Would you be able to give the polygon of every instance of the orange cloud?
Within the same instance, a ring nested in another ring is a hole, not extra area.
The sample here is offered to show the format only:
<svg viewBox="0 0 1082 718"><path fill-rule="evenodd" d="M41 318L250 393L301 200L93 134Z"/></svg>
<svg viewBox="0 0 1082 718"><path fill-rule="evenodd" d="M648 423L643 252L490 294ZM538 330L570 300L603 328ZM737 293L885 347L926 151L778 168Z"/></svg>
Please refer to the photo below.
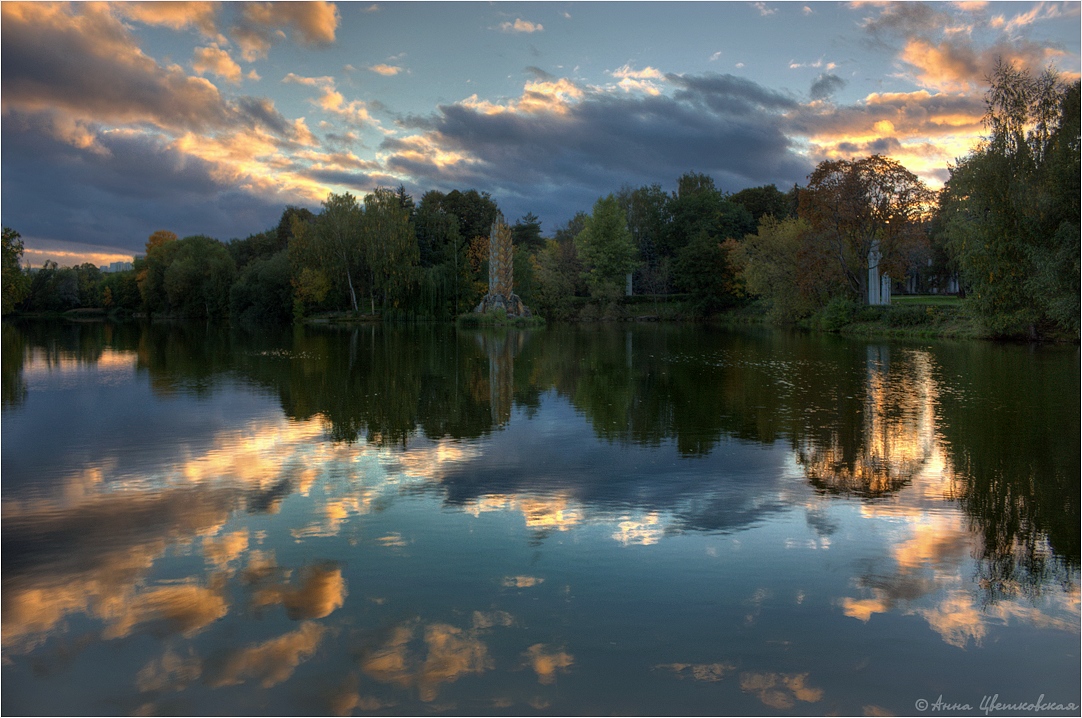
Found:
<svg viewBox="0 0 1082 718"><path fill-rule="evenodd" d="M551 650L541 643L530 646L525 655L527 663L536 673L541 684L550 685L555 683L557 672L566 673L574 663L574 656L562 650Z"/></svg>
<svg viewBox="0 0 1082 718"><path fill-rule="evenodd" d="M302 44L313 46L328 45L334 42L339 20L337 5L321 0L313 2L256 2L240 4L240 22L232 30L232 35L241 49L244 59L251 61L265 57L273 43L286 36L281 28L290 28Z"/></svg>
<svg viewBox="0 0 1082 718"><path fill-rule="evenodd" d="M328 629L316 623L308 621L302 624L297 630L284 635L231 653L213 678L208 681L212 687L217 687L240 684L249 679L258 679L263 688L268 688L288 679L299 664L310 658L315 652Z"/></svg>
<svg viewBox="0 0 1082 718"><path fill-rule="evenodd" d="M196 48L192 65L193 69L199 74L203 75L209 72L222 78L234 84L239 84L242 77L241 67L233 60L227 52L221 49L216 44L208 47Z"/></svg>
<svg viewBox="0 0 1082 718"><path fill-rule="evenodd" d="M292 620L323 618L342 606L347 595L345 582L340 568L325 566L320 567L308 567L300 572L300 581L298 585L286 584L267 587L257 591L253 597L253 604L257 607L280 604L285 607L289 616Z"/></svg>
<svg viewBox="0 0 1082 718"><path fill-rule="evenodd" d="M810 687L806 684L809 674L742 673L740 677L741 691L756 694L763 703L769 707L781 710L791 709L797 701L812 703L820 701L824 692L820 689Z"/></svg>
<svg viewBox="0 0 1082 718"><path fill-rule="evenodd" d="M380 682L396 684L403 687L416 687L421 700L428 703L436 699L439 685L456 681L468 674L481 673L493 666L486 645L469 632L446 624L432 624L424 629L424 639L426 654L423 662L408 649L416 630L413 625L407 624L395 628L390 639L379 649L368 656L362 663L362 670L370 677Z"/></svg>
<svg viewBox="0 0 1082 718"><path fill-rule="evenodd" d="M377 65L369 66L367 69L378 74L385 76L393 76L402 72L402 67L384 64L375 64Z"/></svg>
<svg viewBox="0 0 1082 718"><path fill-rule="evenodd" d="M503 22L498 26L501 31L505 32L530 33L543 31L544 28L542 24L523 20L519 17L513 22Z"/></svg>
<svg viewBox="0 0 1082 718"><path fill-rule="evenodd" d="M200 2L164 1L162 2L120 2L112 4L113 9L119 14L129 19L148 25L167 27L174 30L180 30L190 27L195 27L208 37L217 36L216 19L220 6L220 2Z"/></svg>

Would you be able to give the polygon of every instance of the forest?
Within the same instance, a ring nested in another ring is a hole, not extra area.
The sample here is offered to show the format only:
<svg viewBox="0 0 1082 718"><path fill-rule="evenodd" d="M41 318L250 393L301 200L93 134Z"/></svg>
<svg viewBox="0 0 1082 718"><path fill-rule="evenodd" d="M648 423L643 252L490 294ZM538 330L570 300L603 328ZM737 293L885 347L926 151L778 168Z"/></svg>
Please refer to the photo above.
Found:
<svg viewBox="0 0 1082 718"><path fill-rule="evenodd" d="M1080 84L1065 84L1051 67L1038 76L1001 61L989 79L985 135L967 156L957 160L943 189L935 193L898 162L886 156L822 160L805 184L782 191L772 184L723 193L708 175L692 171L680 176L672 193L657 184L619 188L547 235L532 212L512 222L515 291L530 308L550 321L624 318L629 304L644 298L678 303L683 316L708 317L747 307L774 323L801 323L817 317L826 329L859 315L867 295L869 253L874 244L897 293L960 294L967 314L991 337L1078 338L1080 306ZM359 199L350 193L328 195L318 213L299 207L285 207L276 226L227 243L202 235L179 238L167 229L153 232L132 271L108 273L91 264L61 268L51 261L31 272L20 267L23 243L16 229L3 229L3 313L52 313L78 309L173 318L285 323L331 312L387 321L451 320L474 309L487 289L488 236L501 211L492 195L475 190L427 191L416 200L401 188L379 188ZM628 274L636 297L624 296Z"/></svg>

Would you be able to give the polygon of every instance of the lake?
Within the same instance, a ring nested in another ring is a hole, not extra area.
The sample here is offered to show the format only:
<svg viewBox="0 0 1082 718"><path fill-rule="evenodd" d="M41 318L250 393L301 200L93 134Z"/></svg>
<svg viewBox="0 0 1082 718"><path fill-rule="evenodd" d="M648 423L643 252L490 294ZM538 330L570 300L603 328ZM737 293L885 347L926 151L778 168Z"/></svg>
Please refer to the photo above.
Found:
<svg viewBox="0 0 1082 718"><path fill-rule="evenodd" d="M193 325L4 322L2 356L3 712L9 715L500 714L744 715L1079 714L1080 694L1080 360L1078 347L863 340L776 330L646 325L560 326L528 331L457 331L452 327L301 327L258 332Z"/></svg>

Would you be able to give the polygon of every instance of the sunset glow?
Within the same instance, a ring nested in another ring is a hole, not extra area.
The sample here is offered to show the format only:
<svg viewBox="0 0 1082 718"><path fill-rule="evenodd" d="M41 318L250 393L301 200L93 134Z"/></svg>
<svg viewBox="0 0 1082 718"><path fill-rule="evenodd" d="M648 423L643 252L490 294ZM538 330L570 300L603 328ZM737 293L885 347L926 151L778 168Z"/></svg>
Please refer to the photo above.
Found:
<svg viewBox="0 0 1082 718"><path fill-rule="evenodd" d="M473 188L489 192L509 217L537 213L547 233L619 186L659 183L668 190L686 170L706 172L727 192L772 183L783 189L803 183L817 161L881 153L902 162L935 189L946 179L949 165L970 150L982 132L984 80L997 56L1037 70L1051 63L1068 79L1080 76L1079 3L609 3L588 5L445 3L5 3L3 7L3 222L26 239L25 265L123 262L141 251L148 235L158 229L230 240L272 227L287 204L315 208L329 192L367 193L377 187L403 185L411 194Z"/></svg>

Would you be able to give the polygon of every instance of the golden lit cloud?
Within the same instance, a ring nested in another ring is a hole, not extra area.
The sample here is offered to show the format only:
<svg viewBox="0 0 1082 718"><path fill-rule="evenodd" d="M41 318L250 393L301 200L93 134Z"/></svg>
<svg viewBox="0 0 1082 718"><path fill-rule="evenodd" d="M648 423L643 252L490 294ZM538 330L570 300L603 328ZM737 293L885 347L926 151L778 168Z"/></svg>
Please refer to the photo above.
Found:
<svg viewBox="0 0 1082 718"><path fill-rule="evenodd" d="M482 673L493 666L486 646L471 633L446 624L431 624L424 629L425 656L423 660L409 648L416 631L415 625L407 624L396 627L386 643L363 660L361 667L365 674L379 682L395 684L405 688L415 687L421 700L428 703L436 699L439 685L456 681L469 674Z"/></svg>
<svg viewBox="0 0 1082 718"><path fill-rule="evenodd" d="M303 568L299 573L299 582L269 586L259 589L253 596L252 603L257 608L281 604L286 608L288 616L293 620L323 618L344 605L347 594L345 581L340 568L327 566L317 566Z"/></svg>
<svg viewBox="0 0 1082 718"><path fill-rule="evenodd" d="M740 674L740 686L742 691L756 694L765 706L781 710L792 709L797 701L815 703L822 699L823 690L807 686L808 674L749 673Z"/></svg>
<svg viewBox="0 0 1082 718"><path fill-rule="evenodd" d="M229 564L241 558L248 549L249 541L249 532L246 528L214 538L204 538L203 543L203 552L208 563L220 570L226 569Z"/></svg>
<svg viewBox="0 0 1082 718"><path fill-rule="evenodd" d="M160 628L170 633L181 633L190 637L227 613L229 605L218 591L192 584L182 584L174 586L163 586L138 593L130 599L117 600L106 605L105 613L113 620L103 632L103 638L112 639L127 636L140 624L157 624L151 628Z"/></svg>
<svg viewBox="0 0 1082 718"><path fill-rule="evenodd" d="M232 652L226 658L223 664L213 676L209 677L208 684L214 687L240 684L250 679L258 680L263 688L268 688L288 679L299 664L312 657L329 629L308 620L296 630L279 637Z"/></svg>
<svg viewBox="0 0 1082 718"><path fill-rule="evenodd" d="M221 4L216 2L161 1L163 2L122 2L110 3L114 11L128 19L148 25L167 27L174 30L181 30L191 27L198 29L207 37L217 37L216 19Z"/></svg>
<svg viewBox="0 0 1082 718"><path fill-rule="evenodd" d="M216 75L234 84L239 84L242 77L241 67L234 61L226 51L221 49L216 44L206 47L196 48L192 64L193 70L201 75L209 73Z"/></svg>
<svg viewBox="0 0 1082 718"><path fill-rule="evenodd" d="M368 67L367 69L375 73L385 76L393 76L399 74L404 69L398 66L383 64L377 64Z"/></svg>
<svg viewBox="0 0 1082 718"><path fill-rule="evenodd" d="M316 46L334 43L339 20L337 5L321 0L311 2L251 2L239 4L240 20L230 32L241 49L243 57L250 62L267 56L270 47L285 36L284 28L291 29L293 36L303 44Z"/></svg>
<svg viewBox="0 0 1082 718"><path fill-rule="evenodd" d="M536 673L541 684L550 685L556 682L556 672L567 673L569 668L574 664L574 656L560 649L550 649L542 643L531 645L524 655L529 666Z"/></svg>
<svg viewBox="0 0 1082 718"><path fill-rule="evenodd" d="M500 30L504 32L523 33L531 33L543 31L544 27L539 23L535 23L517 18L512 22L503 22L498 26Z"/></svg>

